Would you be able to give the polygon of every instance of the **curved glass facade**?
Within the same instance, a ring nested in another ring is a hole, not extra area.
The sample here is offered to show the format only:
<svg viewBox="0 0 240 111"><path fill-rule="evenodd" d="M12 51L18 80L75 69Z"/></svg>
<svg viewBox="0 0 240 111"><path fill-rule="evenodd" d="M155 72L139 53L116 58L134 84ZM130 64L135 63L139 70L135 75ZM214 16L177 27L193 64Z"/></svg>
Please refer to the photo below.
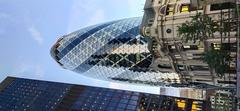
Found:
<svg viewBox="0 0 240 111"><path fill-rule="evenodd" d="M128 18L130 19L125 19L87 27L60 38L55 45L51 48L51 55L63 68L74 71L83 75L100 79L105 80L123 81L137 83L157 84L166 83L172 83L179 82L179 78L177 74L168 72L161 72L155 71L150 68L152 61L153 57L149 51L147 41L144 37L139 34L139 30L141 22L141 18Z"/></svg>

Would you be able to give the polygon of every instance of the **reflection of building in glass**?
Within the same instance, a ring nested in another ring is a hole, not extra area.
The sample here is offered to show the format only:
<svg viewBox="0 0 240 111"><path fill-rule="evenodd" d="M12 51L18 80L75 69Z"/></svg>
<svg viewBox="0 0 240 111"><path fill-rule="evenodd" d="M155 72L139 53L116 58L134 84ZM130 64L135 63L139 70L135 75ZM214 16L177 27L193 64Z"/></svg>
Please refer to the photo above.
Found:
<svg viewBox="0 0 240 111"><path fill-rule="evenodd" d="M125 110L130 111L208 111L207 103L204 101L189 99L170 97L144 93L122 90L111 89L94 87L78 85L59 83L43 81L17 78L11 77L7 77L0 85L0 111L11 111L15 110L20 111L88 111L92 110L97 111L114 111L118 110L121 111Z"/></svg>
<svg viewBox="0 0 240 111"><path fill-rule="evenodd" d="M88 76L105 80L126 81L136 83L141 83L156 84L160 85L162 83L179 83L179 78L177 74L172 72L167 69L168 66L164 66L163 70L159 72L152 70L149 68L152 62L152 56L148 49L147 39L143 38L139 33L141 18L130 18L106 23L88 27L72 33L68 35L64 36L58 40L51 50L51 55L63 68L71 70L82 74Z"/></svg>

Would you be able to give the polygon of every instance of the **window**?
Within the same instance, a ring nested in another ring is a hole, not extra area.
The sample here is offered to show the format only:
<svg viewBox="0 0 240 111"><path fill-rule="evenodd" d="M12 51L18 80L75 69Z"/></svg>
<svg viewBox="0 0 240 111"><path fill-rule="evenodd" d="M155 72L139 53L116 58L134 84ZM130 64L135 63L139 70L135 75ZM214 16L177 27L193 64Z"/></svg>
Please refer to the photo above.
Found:
<svg viewBox="0 0 240 111"><path fill-rule="evenodd" d="M174 13L174 5L169 5L167 8L166 16L167 15L173 15Z"/></svg>
<svg viewBox="0 0 240 111"><path fill-rule="evenodd" d="M216 4L212 4L210 7L210 11L222 10L227 9L234 8L234 5L232 3L226 2L228 3Z"/></svg>
<svg viewBox="0 0 240 111"><path fill-rule="evenodd" d="M166 6L162 6L164 7L160 8L159 13L160 11L160 15L165 15L166 10Z"/></svg>
<svg viewBox="0 0 240 111"><path fill-rule="evenodd" d="M185 69L186 68L182 65L179 65L177 66L180 71L184 71Z"/></svg>
<svg viewBox="0 0 240 111"><path fill-rule="evenodd" d="M209 70L208 66L201 66L195 65L191 65L190 68L192 71L200 70L201 71L209 71Z"/></svg>
<svg viewBox="0 0 240 111"><path fill-rule="evenodd" d="M120 104L122 103L118 104L118 107L121 108L125 108L127 104Z"/></svg>
<svg viewBox="0 0 240 111"><path fill-rule="evenodd" d="M127 109L134 110L136 109L136 106L134 105L129 105L128 104Z"/></svg>
<svg viewBox="0 0 240 111"><path fill-rule="evenodd" d="M171 65L169 64L159 64L158 67L161 68L172 69Z"/></svg>
<svg viewBox="0 0 240 111"><path fill-rule="evenodd" d="M189 9L189 5L185 5L187 4L183 5L182 4L180 12L183 13L191 11Z"/></svg>

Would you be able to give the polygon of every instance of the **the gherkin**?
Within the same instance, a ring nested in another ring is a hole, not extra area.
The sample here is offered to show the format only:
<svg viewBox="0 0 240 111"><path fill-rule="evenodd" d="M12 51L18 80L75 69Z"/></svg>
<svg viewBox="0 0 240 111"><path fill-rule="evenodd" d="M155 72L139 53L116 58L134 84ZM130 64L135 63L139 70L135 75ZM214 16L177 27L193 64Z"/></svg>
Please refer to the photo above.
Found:
<svg viewBox="0 0 240 111"><path fill-rule="evenodd" d="M179 78L177 74L171 72L165 71L160 72L156 71L151 68L152 59L152 55L148 49L148 40L139 34L141 21L140 16L135 18L131 18L110 22L96 25L84 28L80 30L64 36L60 38L52 48L51 53L52 57L64 68L82 74L86 76L104 80L115 81L120 81L134 83L140 83L154 85L161 85L167 83L174 83L179 82Z"/></svg>

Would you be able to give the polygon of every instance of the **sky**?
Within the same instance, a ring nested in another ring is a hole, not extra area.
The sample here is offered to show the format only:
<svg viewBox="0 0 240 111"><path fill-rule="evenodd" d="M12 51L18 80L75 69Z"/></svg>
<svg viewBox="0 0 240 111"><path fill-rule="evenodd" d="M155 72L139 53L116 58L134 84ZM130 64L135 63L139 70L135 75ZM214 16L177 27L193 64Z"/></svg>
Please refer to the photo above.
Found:
<svg viewBox="0 0 240 111"><path fill-rule="evenodd" d="M0 76L0 82L8 76L12 76L17 77L51 81L69 83L112 88L133 90L138 91L147 91L151 90L155 94L159 88L155 87L147 87L139 85L128 85L120 83L112 83L104 81L92 79L70 71L61 68L50 56L50 49L59 37L87 26L119 19L133 17L143 16L143 9L145 0L0 0Z"/></svg>

